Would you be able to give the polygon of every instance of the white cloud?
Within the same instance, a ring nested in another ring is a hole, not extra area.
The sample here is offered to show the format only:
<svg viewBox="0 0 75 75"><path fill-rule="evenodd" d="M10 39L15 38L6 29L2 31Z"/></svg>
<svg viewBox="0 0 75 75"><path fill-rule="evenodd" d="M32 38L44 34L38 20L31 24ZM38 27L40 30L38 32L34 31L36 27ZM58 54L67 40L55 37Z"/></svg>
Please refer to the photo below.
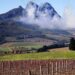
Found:
<svg viewBox="0 0 75 75"><path fill-rule="evenodd" d="M67 28L75 28L75 15L72 10L71 8L65 8L64 13L64 20Z"/></svg>
<svg viewBox="0 0 75 75"><path fill-rule="evenodd" d="M71 9L67 8L65 8L63 18L60 18L56 15L52 18L47 15L43 13L38 12L39 16L38 18L35 18L35 14L34 16L35 12L36 9L32 7L29 7L29 10L27 10L28 14L28 16L24 16L20 17L19 21L30 24L38 25L42 28L46 28L55 29L66 29L75 28L75 15L73 14Z"/></svg>

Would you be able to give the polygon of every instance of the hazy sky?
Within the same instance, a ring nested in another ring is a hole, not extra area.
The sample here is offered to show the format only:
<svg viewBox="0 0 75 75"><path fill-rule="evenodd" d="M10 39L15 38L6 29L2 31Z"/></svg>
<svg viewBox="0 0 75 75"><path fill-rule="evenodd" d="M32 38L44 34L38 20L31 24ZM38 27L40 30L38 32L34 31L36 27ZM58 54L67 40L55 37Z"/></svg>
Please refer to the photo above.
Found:
<svg viewBox="0 0 75 75"><path fill-rule="evenodd" d="M30 1L32 1L40 5L41 4L43 4L45 2L49 2L61 16L62 16L65 8L68 7L72 9L74 14L75 12L75 0L0 0L0 14L3 13L4 13L10 10L11 9L15 8L21 5L22 6L25 8L26 4Z"/></svg>

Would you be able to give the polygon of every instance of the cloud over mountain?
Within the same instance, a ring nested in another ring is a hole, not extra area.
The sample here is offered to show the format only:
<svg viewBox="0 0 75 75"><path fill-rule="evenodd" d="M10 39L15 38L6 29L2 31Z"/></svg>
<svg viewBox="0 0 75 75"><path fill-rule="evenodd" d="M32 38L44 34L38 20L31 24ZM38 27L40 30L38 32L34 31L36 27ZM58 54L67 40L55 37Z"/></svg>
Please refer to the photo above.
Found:
<svg viewBox="0 0 75 75"><path fill-rule="evenodd" d="M37 4L33 2L29 2L26 7L27 8L22 8L24 7L20 6L17 8L11 10L6 13L2 14L0 14L0 21L7 20L11 20L9 19L13 20L14 18L14 21L18 21L22 22L26 24L37 25L42 28L57 29L73 29L71 28L75 29L75 13L74 15L72 9L68 8L65 8L64 12L62 17L58 14L56 10L52 7L52 5L47 2L42 5L37 5Z"/></svg>
<svg viewBox="0 0 75 75"><path fill-rule="evenodd" d="M23 15L20 19L20 21L31 24L35 24L38 25L43 28L48 28L52 29L56 28L60 28L60 24L62 23L59 23L59 19L60 21L61 19L60 15L56 12L54 8L48 3L43 4L42 6L38 6L38 5L32 2L31 2L29 3L28 3L26 8L24 12L23 13ZM24 15L25 12L27 14Z"/></svg>
<svg viewBox="0 0 75 75"><path fill-rule="evenodd" d="M72 11L67 8L64 10L64 14L63 17L60 17L60 16L55 10L52 6L52 5L48 3L42 4L44 5L39 6L33 2L29 2L27 5L27 6L24 11L23 14L24 15L20 17L20 21L25 23L38 25L43 28L56 29L62 29L75 28L75 23L74 19L75 21L75 16L72 12Z"/></svg>

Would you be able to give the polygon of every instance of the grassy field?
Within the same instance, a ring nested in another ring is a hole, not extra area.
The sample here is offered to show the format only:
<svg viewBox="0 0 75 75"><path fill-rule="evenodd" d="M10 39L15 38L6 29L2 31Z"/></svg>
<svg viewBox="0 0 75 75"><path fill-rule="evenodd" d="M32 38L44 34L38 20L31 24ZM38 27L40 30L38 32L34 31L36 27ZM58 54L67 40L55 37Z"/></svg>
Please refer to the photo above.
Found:
<svg viewBox="0 0 75 75"><path fill-rule="evenodd" d="M12 51L12 49L24 47L22 48L28 48L30 50L34 48L35 49L41 48L43 45L39 44L31 43L19 42L10 42L12 43L7 43L0 45L0 51Z"/></svg>
<svg viewBox="0 0 75 75"><path fill-rule="evenodd" d="M11 48L7 47L0 47L0 51L5 51L3 52L11 51Z"/></svg>
<svg viewBox="0 0 75 75"><path fill-rule="evenodd" d="M58 49L49 50L51 51L49 52L35 53L26 54L22 54L10 55L0 56L0 61L9 61L22 60L41 60L54 59L75 59L75 52L73 51L69 51L68 48L60 48Z"/></svg>

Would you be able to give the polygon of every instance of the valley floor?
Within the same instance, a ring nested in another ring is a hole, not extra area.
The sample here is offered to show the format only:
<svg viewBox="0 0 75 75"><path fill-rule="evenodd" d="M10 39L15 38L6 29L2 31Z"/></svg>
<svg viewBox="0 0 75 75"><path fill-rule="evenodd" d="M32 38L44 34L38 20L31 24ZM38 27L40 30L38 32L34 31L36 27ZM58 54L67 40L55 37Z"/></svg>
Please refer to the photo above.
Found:
<svg viewBox="0 0 75 75"><path fill-rule="evenodd" d="M0 61L9 61L22 60L41 60L54 59L75 59L75 52L73 51L69 51L68 48L57 48L59 49L55 49L48 51L50 52L44 52L36 53L22 54L17 54L13 55L15 54L10 55L0 56Z"/></svg>

